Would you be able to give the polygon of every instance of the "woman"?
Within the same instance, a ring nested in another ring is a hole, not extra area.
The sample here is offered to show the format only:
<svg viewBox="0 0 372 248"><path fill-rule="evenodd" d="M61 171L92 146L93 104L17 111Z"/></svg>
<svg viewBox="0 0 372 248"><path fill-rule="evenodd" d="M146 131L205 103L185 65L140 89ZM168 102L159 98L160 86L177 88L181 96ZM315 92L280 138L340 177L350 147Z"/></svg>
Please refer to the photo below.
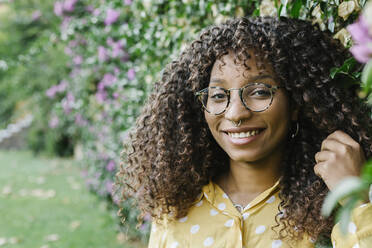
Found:
<svg viewBox="0 0 372 248"><path fill-rule="evenodd" d="M333 226L334 220L319 215L324 196L346 177L359 175L361 166L371 154L371 124L369 109L360 103L354 89L343 87L338 81L329 78L331 68L342 64L348 54L335 40L307 22L284 18L276 19L267 17L236 19L207 29L181 54L180 58L167 66L143 110L133 134L125 168L118 175L125 185L123 196L136 196L141 212L151 214L153 221L149 247L314 247L314 241L329 238L333 228L332 239L335 247L365 247L372 242L372 207L369 203L355 209L349 228L350 233L345 237Z"/></svg>

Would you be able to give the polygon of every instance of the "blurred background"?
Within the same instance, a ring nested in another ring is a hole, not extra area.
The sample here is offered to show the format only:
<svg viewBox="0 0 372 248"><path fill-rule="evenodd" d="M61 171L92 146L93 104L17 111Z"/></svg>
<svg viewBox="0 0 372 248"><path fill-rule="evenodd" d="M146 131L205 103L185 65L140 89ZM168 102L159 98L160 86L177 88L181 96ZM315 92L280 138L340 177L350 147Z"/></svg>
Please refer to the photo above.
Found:
<svg viewBox="0 0 372 248"><path fill-rule="evenodd" d="M222 0L218 1L204 0L197 1L185 0L110 0L32 0L22 1L0 0L0 247L50 248L79 247L146 247L150 228L150 219L137 226L138 210L131 208L131 201L119 203L120 197L115 191L113 185L120 162L122 146L154 82L160 78L163 67L174 59L203 28L214 23L220 23L231 17L252 16L287 16L309 20L330 32L348 48L352 45L351 37L345 27L357 20L366 1L263 0ZM345 74L362 85L360 78L361 73L355 70L355 59L351 58L343 66L334 70L334 74ZM361 99L368 99L368 90L360 90ZM117 210L122 207L124 216L118 217Z"/></svg>

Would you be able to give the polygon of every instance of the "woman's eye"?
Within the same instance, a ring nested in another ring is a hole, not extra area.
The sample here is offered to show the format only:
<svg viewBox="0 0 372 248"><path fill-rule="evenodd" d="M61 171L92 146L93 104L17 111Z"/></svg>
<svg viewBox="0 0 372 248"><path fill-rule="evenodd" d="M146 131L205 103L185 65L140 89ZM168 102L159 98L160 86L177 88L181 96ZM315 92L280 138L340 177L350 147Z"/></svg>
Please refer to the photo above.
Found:
<svg viewBox="0 0 372 248"><path fill-rule="evenodd" d="M251 96L266 97L267 97L271 95L271 92L269 90L265 89L257 89L253 91L252 91L250 95Z"/></svg>
<svg viewBox="0 0 372 248"><path fill-rule="evenodd" d="M212 98L214 100L224 100L226 98L226 94L220 93L216 93L214 94L213 94L209 97Z"/></svg>

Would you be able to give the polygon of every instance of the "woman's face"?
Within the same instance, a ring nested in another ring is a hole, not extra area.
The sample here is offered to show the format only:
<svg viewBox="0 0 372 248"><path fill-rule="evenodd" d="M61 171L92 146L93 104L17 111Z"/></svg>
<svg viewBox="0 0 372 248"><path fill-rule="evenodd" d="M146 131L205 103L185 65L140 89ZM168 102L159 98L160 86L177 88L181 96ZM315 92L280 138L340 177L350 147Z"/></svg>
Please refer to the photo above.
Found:
<svg viewBox="0 0 372 248"><path fill-rule="evenodd" d="M289 100L284 88L279 88L274 95L273 101L270 107L262 112L253 112L245 108L239 97L238 90L232 90L230 96L230 104L224 113L219 115L214 115L205 111L205 118L213 136L217 142L229 156L231 160L245 162L254 162L265 161L271 157L280 155L287 137L291 121L297 118L295 112L290 110ZM236 65L234 62L234 54L230 53L221 58L225 63L217 59L212 69L209 86L215 86L222 87L226 89L235 88L240 88L249 83L256 82L261 82L275 86L279 84L274 80L275 76L270 65L265 62L265 69L261 69L257 68L255 56L251 51L251 58L246 62L250 68L248 71L243 65ZM240 127L235 127L233 121L237 123L242 120ZM268 76L261 79L253 79L262 75Z"/></svg>

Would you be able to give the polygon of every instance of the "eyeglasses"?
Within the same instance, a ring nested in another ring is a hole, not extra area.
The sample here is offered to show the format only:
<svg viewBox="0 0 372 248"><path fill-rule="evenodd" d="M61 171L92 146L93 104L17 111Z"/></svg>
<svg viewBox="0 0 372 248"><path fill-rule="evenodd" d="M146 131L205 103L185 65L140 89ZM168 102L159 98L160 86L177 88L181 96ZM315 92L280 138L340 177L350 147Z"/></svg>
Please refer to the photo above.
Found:
<svg viewBox="0 0 372 248"><path fill-rule="evenodd" d="M218 115L224 113L228 106L230 102L230 96L232 90L238 90L240 98L244 106L249 110L255 112L261 112L269 108L272 103L275 92L280 88L285 88L281 86L274 86L269 84L261 83L250 83L240 88L235 88L225 89L221 87L216 86L212 86L201 90L195 93L202 105L206 111L212 114Z"/></svg>

